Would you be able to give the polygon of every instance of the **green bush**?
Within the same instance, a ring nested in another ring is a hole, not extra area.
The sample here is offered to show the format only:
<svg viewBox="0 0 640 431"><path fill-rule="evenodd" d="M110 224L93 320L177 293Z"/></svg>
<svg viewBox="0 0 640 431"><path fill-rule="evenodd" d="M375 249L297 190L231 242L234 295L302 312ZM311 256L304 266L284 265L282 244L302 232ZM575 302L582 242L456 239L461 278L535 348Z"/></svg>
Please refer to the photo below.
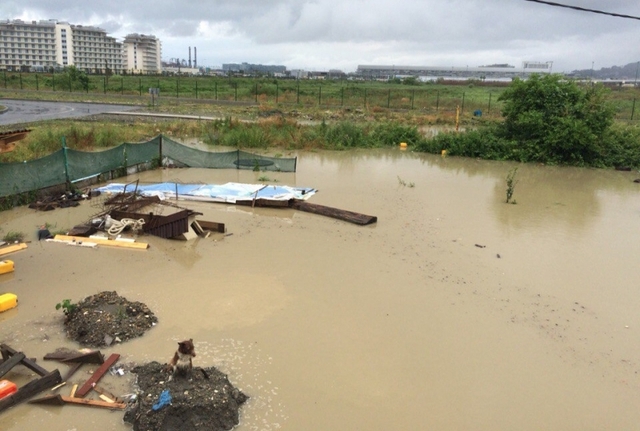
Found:
<svg viewBox="0 0 640 431"><path fill-rule="evenodd" d="M419 144L423 139L416 126L407 126L397 123L384 123L376 126L371 133L370 140L373 146L377 147L394 146L404 142L411 146Z"/></svg>
<svg viewBox="0 0 640 431"><path fill-rule="evenodd" d="M446 133L419 144L416 150L435 153L445 150L451 155L499 160L599 167L611 167L615 166L640 167L640 130L635 126L614 125L615 110L605 99L607 89L598 85L579 87L576 83L556 75L539 76L534 75L526 81L515 80L509 88L502 93L499 99L503 104L503 121L499 123L482 123L478 129L462 133Z"/></svg>

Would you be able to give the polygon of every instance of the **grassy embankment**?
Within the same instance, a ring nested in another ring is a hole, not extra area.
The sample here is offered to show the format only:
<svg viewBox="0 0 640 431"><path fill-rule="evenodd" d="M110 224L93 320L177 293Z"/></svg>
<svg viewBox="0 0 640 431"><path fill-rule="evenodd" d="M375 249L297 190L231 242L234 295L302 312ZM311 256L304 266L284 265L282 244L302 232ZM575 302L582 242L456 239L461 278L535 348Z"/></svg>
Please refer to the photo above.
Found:
<svg viewBox="0 0 640 431"><path fill-rule="evenodd" d="M199 139L208 144L245 148L328 149L367 148L396 145L401 141L422 150L436 152L419 133L422 128L437 125L454 125L458 117L462 129L475 129L479 126L501 121L502 103L497 100L506 87L474 82L458 85L429 84L405 85L394 83L337 81L294 81L273 79L185 77L90 76L87 89L78 89L73 82L65 86L59 75L13 73L0 76L0 96L48 100L89 101L134 104L147 111L217 117L216 121L154 120L129 119L102 121L53 121L28 125L33 131L15 152L1 156L0 161L17 161L40 157L60 148L61 137L65 136L69 147L84 150L107 148L125 142L144 141L162 132L179 139ZM617 88L607 92L607 100L616 107L616 125L621 135L637 141L635 102L640 90L632 88ZM160 87L160 96L151 107L151 96L144 91L149 87ZM474 156L491 158L490 154L474 153ZM482 117L472 115L475 110L482 110ZM482 150L486 145L474 143L476 148Z"/></svg>

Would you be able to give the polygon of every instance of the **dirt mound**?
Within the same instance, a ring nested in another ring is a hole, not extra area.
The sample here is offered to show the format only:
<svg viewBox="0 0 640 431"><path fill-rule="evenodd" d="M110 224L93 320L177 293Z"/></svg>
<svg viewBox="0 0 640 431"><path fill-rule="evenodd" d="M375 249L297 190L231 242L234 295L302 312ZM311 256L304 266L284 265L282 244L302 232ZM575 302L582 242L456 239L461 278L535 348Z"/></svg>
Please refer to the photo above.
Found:
<svg viewBox="0 0 640 431"><path fill-rule="evenodd" d="M195 367L185 376L174 376L166 370L166 366L154 362L132 368L132 372L137 374L138 395L136 403L125 413L124 422L132 423L135 431L180 431L184 430L207 431L219 431L230 430L239 423L239 408L249 398L230 383L226 375L213 367L205 368Z"/></svg>
<svg viewBox="0 0 640 431"><path fill-rule="evenodd" d="M131 302L114 292L102 292L88 297L76 304L65 307L66 318L64 324L68 336L83 345L95 347L108 346L115 342L121 342L141 336L148 330L157 323L157 318L144 303L136 302Z"/></svg>

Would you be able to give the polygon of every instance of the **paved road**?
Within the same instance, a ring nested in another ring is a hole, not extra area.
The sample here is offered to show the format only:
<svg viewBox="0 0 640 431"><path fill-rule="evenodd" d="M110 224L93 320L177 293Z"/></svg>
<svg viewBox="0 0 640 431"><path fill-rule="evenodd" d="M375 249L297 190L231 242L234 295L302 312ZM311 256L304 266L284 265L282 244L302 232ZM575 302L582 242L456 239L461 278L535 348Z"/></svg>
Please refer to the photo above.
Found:
<svg viewBox="0 0 640 431"><path fill-rule="evenodd" d="M121 112L137 109L135 106L103 104L38 101L26 101L20 100L0 99L0 105L9 109L0 115L0 125L21 124L38 121L54 119L73 118L106 113L117 111Z"/></svg>

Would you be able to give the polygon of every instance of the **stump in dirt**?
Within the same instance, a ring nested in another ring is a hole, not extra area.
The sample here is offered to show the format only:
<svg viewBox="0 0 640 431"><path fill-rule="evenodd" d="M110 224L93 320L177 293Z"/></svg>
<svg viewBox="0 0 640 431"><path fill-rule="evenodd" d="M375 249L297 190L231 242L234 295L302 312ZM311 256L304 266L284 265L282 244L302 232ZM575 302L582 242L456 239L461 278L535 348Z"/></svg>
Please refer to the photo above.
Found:
<svg viewBox="0 0 640 431"><path fill-rule="evenodd" d="M213 367L205 368L195 367L183 377L172 375L165 366L155 361L135 368L131 371L137 375L138 396L136 403L125 413L124 422L132 423L135 431L149 431L153 430L174 431L186 430L205 431L227 431L239 424L239 408L249 398L230 383L226 375Z"/></svg>

